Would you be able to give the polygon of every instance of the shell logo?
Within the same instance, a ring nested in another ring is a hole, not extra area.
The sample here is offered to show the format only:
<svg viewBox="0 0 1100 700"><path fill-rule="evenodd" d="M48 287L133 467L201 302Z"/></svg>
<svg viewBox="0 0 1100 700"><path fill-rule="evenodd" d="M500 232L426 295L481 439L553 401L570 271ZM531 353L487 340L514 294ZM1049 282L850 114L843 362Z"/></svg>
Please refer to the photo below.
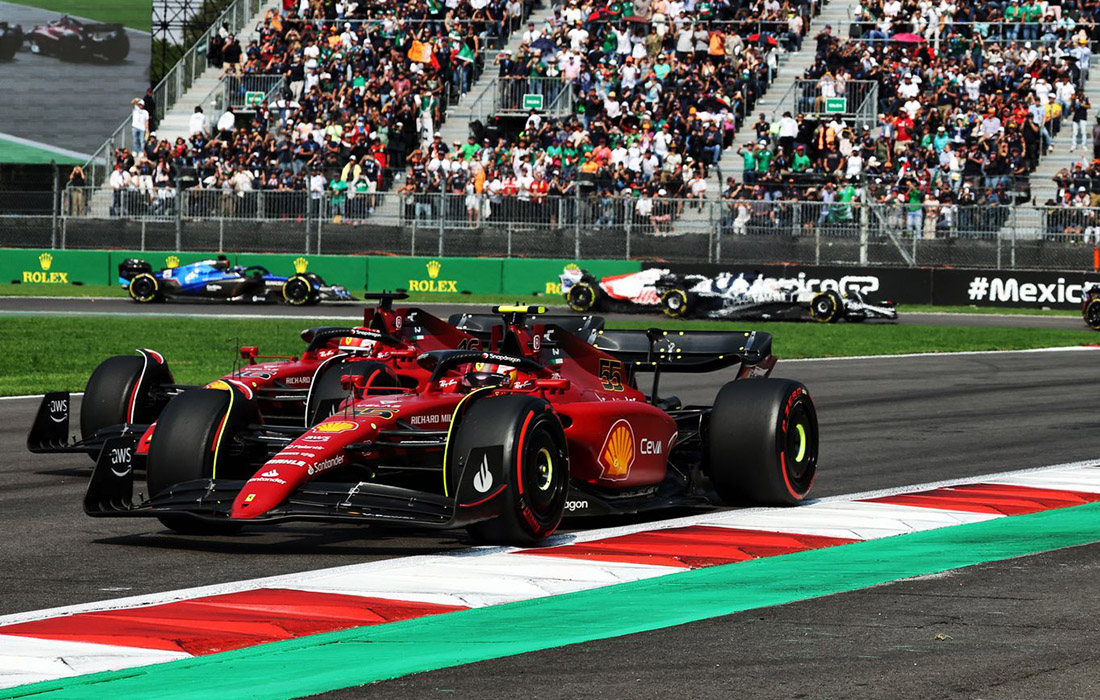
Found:
<svg viewBox="0 0 1100 700"><path fill-rule="evenodd" d="M332 422L325 422L313 427L313 431L321 433L338 433L356 429L358 426L356 423L344 421L336 421Z"/></svg>
<svg viewBox="0 0 1100 700"><path fill-rule="evenodd" d="M426 265L428 273L430 279L437 279L440 272L442 266L440 262L436 260L430 260Z"/></svg>
<svg viewBox="0 0 1100 700"><path fill-rule="evenodd" d="M169 255L171 256L167 256L165 260L167 268L172 269L179 267L180 263L180 257L173 255Z"/></svg>
<svg viewBox="0 0 1100 700"><path fill-rule="evenodd" d="M208 389L225 390L230 390L231 388L228 383L224 381L219 379L211 382L207 384L204 388Z"/></svg>
<svg viewBox="0 0 1100 700"><path fill-rule="evenodd" d="M308 268L308 260L303 257L298 257L293 260L293 265L295 270L298 274L302 274L306 272Z"/></svg>
<svg viewBox="0 0 1100 700"><path fill-rule="evenodd" d="M624 419L620 419L614 424L609 432L599 456L599 461L604 470L601 478L613 480L622 480L627 478L631 467L635 459L635 438L633 430L629 422Z"/></svg>
<svg viewBox="0 0 1100 700"><path fill-rule="evenodd" d="M53 258L50 253L44 252L38 257L41 267L42 271L48 271L51 267Z"/></svg>

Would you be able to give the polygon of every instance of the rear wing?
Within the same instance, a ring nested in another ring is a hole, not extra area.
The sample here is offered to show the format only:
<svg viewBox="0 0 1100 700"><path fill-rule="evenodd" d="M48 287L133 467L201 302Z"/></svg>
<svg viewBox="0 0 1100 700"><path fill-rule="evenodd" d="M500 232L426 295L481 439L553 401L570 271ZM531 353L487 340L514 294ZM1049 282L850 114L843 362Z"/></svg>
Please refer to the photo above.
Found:
<svg viewBox="0 0 1100 700"><path fill-rule="evenodd" d="M552 325L587 342L591 342L604 327L605 321L602 316L567 314L541 314L536 316L533 315L525 319L525 325L532 328L537 325ZM504 327L504 321L501 314L469 313L457 313L448 317L448 323L462 330L486 340L490 339L493 327Z"/></svg>
<svg viewBox="0 0 1100 700"><path fill-rule="evenodd" d="M771 353L772 337L770 333L751 331L667 331L655 328L644 330L606 330L598 332L593 346L632 366L635 371L658 371L692 373L713 371L738 364L755 365L773 362Z"/></svg>

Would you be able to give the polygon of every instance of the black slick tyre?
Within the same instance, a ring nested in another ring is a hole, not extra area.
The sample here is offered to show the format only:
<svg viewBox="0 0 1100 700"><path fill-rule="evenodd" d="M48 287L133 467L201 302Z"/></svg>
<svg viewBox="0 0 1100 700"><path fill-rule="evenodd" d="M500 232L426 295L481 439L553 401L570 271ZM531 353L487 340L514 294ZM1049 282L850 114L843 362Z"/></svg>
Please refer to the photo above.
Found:
<svg viewBox="0 0 1100 700"><path fill-rule="evenodd" d="M833 321L839 313L839 309L835 299L829 292L820 292L813 297L810 303L810 317L815 321L823 323L828 323Z"/></svg>
<svg viewBox="0 0 1100 700"><path fill-rule="evenodd" d="M664 314L672 318L682 318L689 314L689 296L685 290L677 288L671 288L662 293L660 303Z"/></svg>
<svg viewBox="0 0 1100 700"><path fill-rule="evenodd" d="M92 438L99 430L126 423L146 424L156 420L165 402L153 395L149 390L159 384L173 381L165 365L150 363L146 368L146 358L139 356L113 356L100 363L89 377L81 404L80 421L81 437L85 440Z"/></svg>
<svg viewBox="0 0 1100 700"><path fill-rule="evenodd" d="M503 471L509 486L498 495L500 512L497 517L472 524L466 530L480 544L527 546L534 545L553 534L562 520L568 488L569 474L568 453L563 428L545 400L528 396L499 396L480 399L463 415L452 436L450 464L446 465L454 489L458 488L457 480L465 466L468 479L476 470L476 465L467 465L464 461L475 448L501 448Z"/></svg>
<svg viewBox="0 0 1100 700"><path fill-rule="evenodd" d="M725 503L738 503L745 500L764 505L796 505L807 497L815 477L818 455L818 426L815 407L805 386L791 379L755 378L726 383L715 399L707 436L706 468L717 493Z"/></svg>
<svg viewBox="0 0 1100 700"><path fill-rule="evenodd" d="M1083 311L1083 316L1086 323L1091 330L1100 330L1100 297L1094 297L1087 302Z"/></svg>
<svg viewBox="0 0 1100 700"><path fill-rule="evenodd" d="M356 376L365 378L364 396L380 395L390 393L401 386L400 380L390 367L376 361L334 361L325 367L321 374L314 382L307 398L305 418L307 426L312 426L329 417L339 404L350 395L350 391L342 386L341 381L342 376Z"/></svg>
<svg viewBox="0 0 1100 700"><path fill-rule="evenodd" d="M297 306L301 306L316 303L316 295L314 294L312 282L306 275L298 274L286 280L283 285L282 290L282 294L285 302L290 305Z"/></svg>
<svg viewBox="0 0 1100 700"><path fill-rule="evenodd" d="M223 478L245 479L250 475L240 471L241 460L230 454L233 435L247 425L254 411L241 393L235 390L193 389L177 396L170 401L160 416L149 449L146 480L150 497L154 498L177 484L190 481ZM182 534L228 534L240 529L237 523L217 523L199 520L184 514L166 514L157 517L163 525Z"/></svg>
<svg viewBox="0 0 1100 700"><path fill-rule="evenodd" d="M824 292L833 299L837 311L832 317L829 322L834 323L838 322L844 318L846 314L844 301L840 293L834 290L829 290Z"/></svg>
<svg viewBox="0 0 1100 700"><path fill-rule="evenodd" d="M566 296L569 307L573 310L579 312L587 312L593 310L596 304L597 294L594 288L587 282L581 281L575 283L569 290Z"/></svg>
<svg viewBox="0 0 1100 700"><path fill-rule="evenodd" d="M161 298L160 291L160 286L158 280L151 273L141 273L131 278L128 288L129 296L135 301L139 303L149 303L157 301Z"/></svg>

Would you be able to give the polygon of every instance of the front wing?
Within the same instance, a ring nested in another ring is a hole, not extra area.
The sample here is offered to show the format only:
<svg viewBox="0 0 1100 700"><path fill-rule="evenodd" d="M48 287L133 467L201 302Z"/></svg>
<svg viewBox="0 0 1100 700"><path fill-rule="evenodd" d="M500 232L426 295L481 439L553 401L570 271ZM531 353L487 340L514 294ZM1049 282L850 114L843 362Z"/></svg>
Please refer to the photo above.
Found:
<svg viewBox="0 0 1100 700"><path fill-rule="evenodd" d="M457 498L384 484L365 482L348 483L308 482L297 489L281 504L257 518L231 519L232 504L247 482L239 480L207 479L182 482L150 498L133 503L135 442L132 435L109 439L104 443L85 494L84 511L91 517L157 517L182 515L201 522L228 524L268 523L301 520L402 524L430 528L453 529L498 516L503 498L487 498L466 487L474 477L464 469L461 475Z"/></svg>

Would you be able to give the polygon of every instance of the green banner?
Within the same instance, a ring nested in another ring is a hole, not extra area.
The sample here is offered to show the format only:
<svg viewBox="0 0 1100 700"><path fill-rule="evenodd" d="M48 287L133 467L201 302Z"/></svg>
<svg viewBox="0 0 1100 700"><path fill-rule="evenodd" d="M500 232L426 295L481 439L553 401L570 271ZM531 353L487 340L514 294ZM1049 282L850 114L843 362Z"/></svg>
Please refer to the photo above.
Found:
<svg viewBox="0 0 1100 700"><path fill-rule="evenodd" d="M12 283L53 285L76 284L92 284L101 285L107 283L109 255L100 251L82 251L6 249L0 256L0 283Z"/></svg>
<svg viewBox="0 0 1100 700"><path fill-rule="evenodd" d="M554 297L553 301L560 301L562 293L559 274L568 266L577 266L577 262L569 260L523 259L504 259L503 263L501 291L506 294L528 295L535 294ZM641 269L641 262L623 260L587 260L580 263L580 267L589 271L597 278L636 272Z"/></svg>
<svg viewBox="0 0 1100 700"><path fill-rule="evenodd" d="M397 257L370 257L368 263L368 282L371 291L404 289L411 293L458 293L493 294L501 292L501 279L502 263L501 259L457 258Z"/></svg>
<svg viewBox="0 0 1100 700"><path fill-rule="evenodd" d="M318 274L328 285L342 285L356 297L360 296L366 287L367 257L361 256L261 254L243 253L234 256L236 263L243 266L258 265L266 267L272 274L290 276L294 274L308 272Z"/></svg>

